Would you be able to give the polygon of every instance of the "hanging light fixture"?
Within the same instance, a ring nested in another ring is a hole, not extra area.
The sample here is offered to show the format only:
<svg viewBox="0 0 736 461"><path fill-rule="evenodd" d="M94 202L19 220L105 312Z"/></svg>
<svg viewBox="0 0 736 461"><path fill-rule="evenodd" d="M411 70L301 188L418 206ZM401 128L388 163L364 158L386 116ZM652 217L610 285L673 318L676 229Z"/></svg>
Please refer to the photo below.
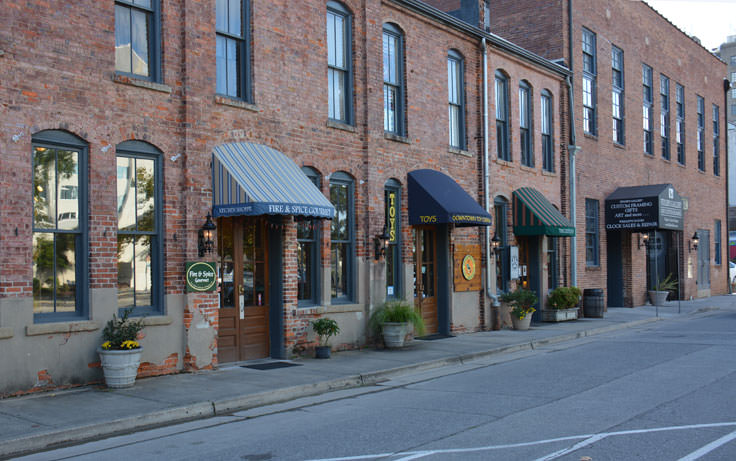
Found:
<svg viewBox="0 0 736 461"><path fill-rule="evenodd" d="M206 221L198 232L198 249L199 257L203 257L207 253L212 253L213 249L214 249L213 234L216 227L211 218L211 214L208 212L206 217Z"/></svg>

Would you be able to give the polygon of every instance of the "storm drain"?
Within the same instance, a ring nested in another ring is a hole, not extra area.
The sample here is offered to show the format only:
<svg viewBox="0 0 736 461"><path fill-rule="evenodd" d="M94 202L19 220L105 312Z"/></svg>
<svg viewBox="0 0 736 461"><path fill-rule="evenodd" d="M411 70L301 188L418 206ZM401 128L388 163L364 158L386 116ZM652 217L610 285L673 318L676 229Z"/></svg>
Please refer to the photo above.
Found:
<svg viewBox="0 0 736 461"><path fill-rule="evenodd" d="M274 369L285 368L295 366L301 366L302 364L291 363L291 362L274 361L272 362L260 363L256 364L246 365L241 365L241 367L259 370L270 370Z"/></svg>

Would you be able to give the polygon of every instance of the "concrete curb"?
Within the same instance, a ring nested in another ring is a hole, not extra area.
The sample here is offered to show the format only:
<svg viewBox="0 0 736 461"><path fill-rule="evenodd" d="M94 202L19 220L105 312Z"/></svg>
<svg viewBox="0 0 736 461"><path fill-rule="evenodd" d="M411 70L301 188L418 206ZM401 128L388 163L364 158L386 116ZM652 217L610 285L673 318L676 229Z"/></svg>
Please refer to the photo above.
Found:
<svg viewBox="0 0 736 461"><path fill-rule="evenodd" d="M448 357L324 381L263 392L229 399L201 402L121 419L32 435L5 442L0 445L0 459L2 459L73 443L78 443L108 436L122 434L159 426L179 423L212 417L322 394L333 391L372 385L409 373L425 371L451 365L455 365L496 355L531 350L547 345L556 344L624 329L631 328L663 320L662 318L649 318L536 340L497 347L489 350Z"/></svg>

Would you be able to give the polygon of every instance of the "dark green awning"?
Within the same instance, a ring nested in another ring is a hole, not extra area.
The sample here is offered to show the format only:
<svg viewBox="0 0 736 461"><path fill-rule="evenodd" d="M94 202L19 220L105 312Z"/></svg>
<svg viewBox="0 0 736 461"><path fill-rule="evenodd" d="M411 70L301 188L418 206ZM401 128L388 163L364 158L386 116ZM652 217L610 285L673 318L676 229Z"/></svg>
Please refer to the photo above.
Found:
<svg viewBox="0 0 736 461"><path fill-rule="evenodd" d="M546 198L542 193L532 187L523 187L513 191L513 214L514 234L518 236L533 236L540 235L564 237L570 237L575 236L575 228Z"/></svg>

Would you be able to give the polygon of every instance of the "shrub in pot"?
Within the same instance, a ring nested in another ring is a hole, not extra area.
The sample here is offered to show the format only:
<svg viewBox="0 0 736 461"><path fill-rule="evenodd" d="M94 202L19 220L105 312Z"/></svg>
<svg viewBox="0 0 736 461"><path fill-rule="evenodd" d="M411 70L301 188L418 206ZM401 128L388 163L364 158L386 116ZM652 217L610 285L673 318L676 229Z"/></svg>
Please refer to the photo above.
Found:
<svg viewBox="0 0 736 461"><path fill-rule="evenodd" d="M513 291L502 294L500 298L502 302L508 303L512 307L511 316L514 329L524 330L528 329L530 324L532 315L536 310L533 306L538 300L537 295L532 291L520 287Z"/></svg>
<svg viewBox="0 0 736 461"><path fill-rule="evenodd" d="M542 310L542 321L558 321L574 320L578 318L578 311L577 307L581 299L581 290L576 287L558 287L551 291L547 302L549 309Z"/></svg>
<svg viewBox="0 0 736 461"><path fill-rule="evenodd" d="M387 348L394 348L403 347L406 336L409 330L409 325L412 325L415 333L421 335L424 331L424 325L422 317L412 304L405 301L390 301L385 303L374 311L370 319L369 323L374 333L383 337L384 343Z"/></svg>
<svg viewBox="0 0 736 461"><path fill-rule="evenodd" d="M118 318L114 313L112 319L108 321L103 331L103 343L98 349L106 384L109 388L124 388L132 386L135 381L143 349L137 339L139 333L144 327L142 319L133 320L129 319L132 308L123 311L122 315Z"/></svg>
<svg viewBox="0 0 736 461"><path fill-rule="evenodd" d="M318 345L315 350L315 358L330 358L331 350L329 343L329 339L333 336L335 336L340 333L340 329L336 321L327 317L324 317L312 322L312 328L318 336Z"/></svg>
<svg viewBox="0 0 736 461"><path fill-rule="evenodd" d="M674 279L674 276L671 272L663 281L659 281L649 292L650 300L653 305L660 306L664 304L670 293L674 293L678 285L678 281Z"/></svg>

